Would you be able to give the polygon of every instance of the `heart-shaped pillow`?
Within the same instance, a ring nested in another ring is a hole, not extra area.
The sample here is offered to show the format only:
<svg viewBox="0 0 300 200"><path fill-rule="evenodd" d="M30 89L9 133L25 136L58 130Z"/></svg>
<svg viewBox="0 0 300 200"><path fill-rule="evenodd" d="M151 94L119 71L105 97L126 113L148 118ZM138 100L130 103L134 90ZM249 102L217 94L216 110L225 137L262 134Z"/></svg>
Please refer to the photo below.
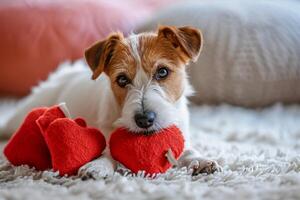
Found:
<svg viewBox="0 0 300 200"><path fill-rule="evenodd" d="M164 173L168 169L171 167L171 164L166 157L166 154L170 148L172 152L175 159L178 159L182 152L184 148L184 139L180 130L175 126L168 127L170 128L163 129L156 133L149 135L145 135L137 133L133 133L124 128L120 128L113 132L110 138L109 145L111 154L113 158L121 163L133 172L136 173L141 170L145 171L147 175L148 174Z"/></svg>
<svg viewBox="0 0 300 200"><path fill-rule="evenodd" d="M86 123L82 118L78 118L73 120L66 118L57 119L51 123L43 134L49 149L51 156L52 166L55 171L59 171L60 175L66 174L71 175L76 174L79 168L83 165L100 156L106 146L105 138L102 133L98 130L94 128L86 127Z"/></svg>

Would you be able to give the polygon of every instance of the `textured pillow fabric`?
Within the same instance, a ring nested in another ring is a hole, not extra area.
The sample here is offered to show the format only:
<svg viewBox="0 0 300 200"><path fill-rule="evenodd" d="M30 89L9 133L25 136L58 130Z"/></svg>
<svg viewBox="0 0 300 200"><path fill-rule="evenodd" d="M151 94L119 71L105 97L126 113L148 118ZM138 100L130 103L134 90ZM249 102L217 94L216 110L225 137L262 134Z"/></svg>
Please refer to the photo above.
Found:
<svg viewBox="0 0 300 200"><path fill-rule="evenodd" d="M265 106L276 102L293 103L300 103L300 2L296 1L264 1L238 2L237 1L215 2L201 1L203 2L191 2L182 4L166 9L161 12L152 20L138 28L138 31L154 30L158 24L169 25L190 25L198 27L202 30L204 37L204 45L202 53L197 63L191 64L190 73L192 83L197 92L193 100L198 103L220 103L224 102L244 106Z"/></svg>
<svg viewBox="0 0 300 200"><path fill-rule="evenodd" d="M31 87L46 77L50 71L56 68L59 63L65 60L73 60L82 57L84 49L97 40L107 36L112 31L119 30L125 32L129 31L138 21L149 15L149 8L136 5L132 13L133 7L128 2L120 1L92 0L17 0L11 1L5 0L0 3L0 88L0 95L23 95L28 93Z"/></svg>

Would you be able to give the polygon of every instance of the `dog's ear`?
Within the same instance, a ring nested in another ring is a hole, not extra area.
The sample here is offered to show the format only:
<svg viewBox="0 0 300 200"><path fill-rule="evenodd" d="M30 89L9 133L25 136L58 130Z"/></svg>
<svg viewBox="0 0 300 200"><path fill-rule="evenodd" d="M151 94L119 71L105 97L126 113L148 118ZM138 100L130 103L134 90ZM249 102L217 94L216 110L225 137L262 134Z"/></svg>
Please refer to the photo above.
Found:
<svg viewBox="0 0 300 200"><path fill-rule="evenodd" d="M93 73L92 78L94 80L103 72L111 60L112 57L116 46L123 38L123 35L120 33L115 33L110 35L107 39L100 41L97 42L85 50L85 58L87 63L91 69Z"/></svg>
<svg viewBox="0 0 300 200"><path fill-rule="evenodd" d="M188 58L188 59L193 61L193 62L197 61L201 51L203 43L203 37L201 32L199 29L188 26L181 27L169 26L160 26L158 30L158 37L160 37L166 39L170 41L174 47L176 49L180 48L180 49Z"/></svg>

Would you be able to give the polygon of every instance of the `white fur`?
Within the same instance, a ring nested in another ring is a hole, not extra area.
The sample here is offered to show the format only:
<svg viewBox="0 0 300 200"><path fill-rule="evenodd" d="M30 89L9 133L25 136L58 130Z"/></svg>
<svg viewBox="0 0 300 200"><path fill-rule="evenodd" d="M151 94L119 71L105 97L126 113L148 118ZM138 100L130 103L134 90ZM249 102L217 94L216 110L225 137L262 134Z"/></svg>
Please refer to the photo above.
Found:
<svg viewBox="0 0 300 200"><path fill-rule="evenodd" d="M47 81L43 82L38 86L33 89L32 94L20 101L16 108L16 113L8 122L5 128L7 132L12 132L16 130L21 123L25 116L32 108L42 106L50 106L64 102L65 102L70 112L71 116L75 117L80 116L86 119L87 123L92 126L95 126L101 130L107 138L113 129L112 124L118 117L119 113L119 109L114 97L110 88L110 82L105 74L103 74L95 81L91 81L91 72L84 62L80 60L73 65L73 66L68 63L62 64L55 73L52 74Z"/></svg>
<svg viewBox="0 0 300 200"><path fill-rule="evenodd" d="M138 35L134 34L132 34L126 39L128 40L126 40L128 44L130 47L131 53L135 59L135 61L136 61L139 68L141 67L141 61L139 53L139 39Z"/></svg>

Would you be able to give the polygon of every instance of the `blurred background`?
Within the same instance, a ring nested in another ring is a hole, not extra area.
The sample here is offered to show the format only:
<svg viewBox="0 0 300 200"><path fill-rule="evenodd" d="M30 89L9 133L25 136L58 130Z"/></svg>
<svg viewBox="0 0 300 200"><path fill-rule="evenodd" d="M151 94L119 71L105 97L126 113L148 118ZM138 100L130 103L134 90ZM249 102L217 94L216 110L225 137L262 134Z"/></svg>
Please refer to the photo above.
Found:
<svg viewBox="0 0 300 200"><path fill-rule="evenodd" d="M147 0L143 1L135 0L74 0L70 1L60 0L2 0L0 4L0 96L21 98L29 94L33 86L44 80L64 61L74 61L82 58L84 49L97 40L103 39L112 31L121 31L125 33L147 31L155 31L159 24L180 26L189 25L200 28L204 35L204 48L198 62L193 64L189 68L192 83L196 90L196 95L191 99L196 103L205 103L209 104L226 103L242 106L253 107L259 107L269 105L276 102L291 103L299 103L300 97L300 2L295 0L278 1L272 0L235 1L201 0L194 1L178 0Z"/></svg>
<svg viewBox="0 0 300 200"><path fill-rule="evenodd" d="M96 41L103 39L112 31L120 31L126 34L157 30L158 25L194 26L202 30L204 41L203 50L197 62L191 64L188 68L189 75L196 92L192 99L193 103L190 110L192 146L204 157L217 161L223 168L223 172L210 175L201 175L192 178L181 171L172 171L153 180L132 176L124 177L116 173L112 180L84 181L75 178L57 177L57 173L52 171L39 172L25 166L10 166L4 156L0 153L0 199L182 199L300 199L300 53L300 0L117 0L0 0L0 152L2 150L13 131L6 131L11 124L15 125L14 116L23 121L22 106L27 106L39 93L29 96L30 92L62 63L67 61L74 62L82 58L84 49Z"/></svg>

